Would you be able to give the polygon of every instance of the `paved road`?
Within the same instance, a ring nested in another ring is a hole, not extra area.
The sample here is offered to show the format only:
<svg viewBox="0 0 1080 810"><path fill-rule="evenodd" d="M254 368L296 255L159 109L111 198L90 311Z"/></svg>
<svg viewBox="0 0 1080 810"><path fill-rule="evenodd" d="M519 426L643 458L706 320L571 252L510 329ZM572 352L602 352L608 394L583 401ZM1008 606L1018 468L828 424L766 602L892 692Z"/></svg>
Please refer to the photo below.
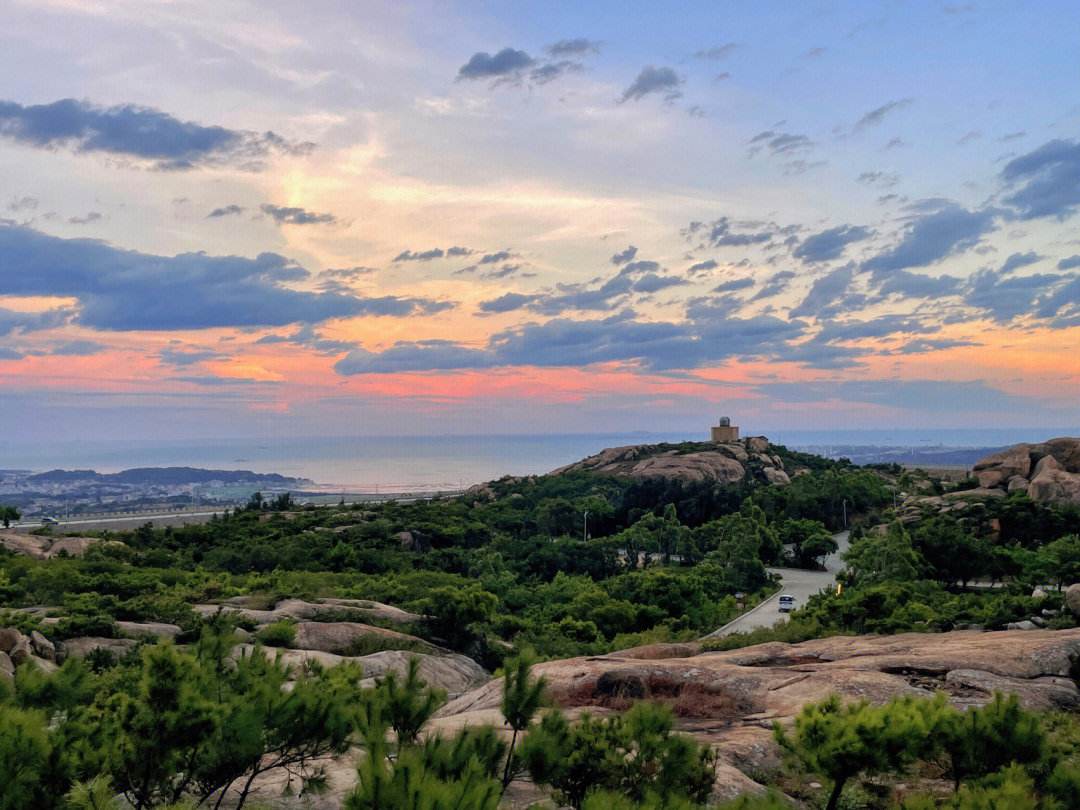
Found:
<svg viewBox="0 0 1080 810"><path fill-rule="evenodd" d="M837 552L825 558L825 571L812 571L801 569L770 568L770 572L780 575L782 579L781 589L771 597L733 621L703 638L717 638L740 632L747 632L787 621L788 615L778 611L778 600L780 595L785 594L795 596L797 608L804 606L809 598L823 589L835 586L837 574L843 565L840 555L847 550L849 533L845 531L833 536L839 546Z"/></svg>

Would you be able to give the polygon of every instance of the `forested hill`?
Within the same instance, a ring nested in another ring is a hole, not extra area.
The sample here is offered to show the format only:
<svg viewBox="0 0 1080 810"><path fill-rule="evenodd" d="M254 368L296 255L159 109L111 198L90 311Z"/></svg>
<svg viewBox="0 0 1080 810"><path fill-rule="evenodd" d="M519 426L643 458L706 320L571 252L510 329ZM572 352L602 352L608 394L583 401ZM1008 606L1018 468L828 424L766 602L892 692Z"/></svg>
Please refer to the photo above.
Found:
<svg viewBox="0 0 1080 810"><path fill-rule="evenodd" d="M215 482L230 484L262 483L279 486L294 486L309 483L304 479L293 478L274 473L258 473L248 470L218 470L188 467L144 467L124 470L116 473L99 473L93 470L66 470L58 469L27 476L27 481L34 484L66 484L81 481L116 484L169 486Z"/></svg>

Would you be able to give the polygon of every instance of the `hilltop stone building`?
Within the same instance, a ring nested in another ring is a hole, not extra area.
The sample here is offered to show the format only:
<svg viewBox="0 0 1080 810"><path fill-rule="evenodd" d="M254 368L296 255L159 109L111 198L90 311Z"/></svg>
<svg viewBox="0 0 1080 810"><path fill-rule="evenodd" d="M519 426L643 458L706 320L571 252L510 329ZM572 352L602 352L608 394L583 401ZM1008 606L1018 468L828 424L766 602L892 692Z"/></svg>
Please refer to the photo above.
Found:
<svg viewBox="0 0 1080 810"><path fill-rule="evenodd" d="M719 419L719 424L711 428L711 440L716 443L723 443L739 441L739 427L731 424L730 417L724 416Z"/></svg>

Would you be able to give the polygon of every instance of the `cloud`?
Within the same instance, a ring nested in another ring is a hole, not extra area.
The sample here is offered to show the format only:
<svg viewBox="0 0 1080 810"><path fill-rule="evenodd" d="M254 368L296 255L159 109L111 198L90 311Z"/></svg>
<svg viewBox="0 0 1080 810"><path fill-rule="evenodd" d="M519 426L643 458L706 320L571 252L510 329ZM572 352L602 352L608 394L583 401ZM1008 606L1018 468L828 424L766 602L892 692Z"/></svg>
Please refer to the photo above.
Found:
<svg viewBox="0 0 1080 810"><path fill-rule="evenodd" d="M1013 253L1008 257L999 270L1000 274L1006 274L1026 266L1036 263L1044 258L1032 250L1025 253Z"/></svg>
<svg viewBox="0 0 1080 810"><path fill-rule="evenodd" d="M246 209L240 205L234 204L230 204L225 206L213 209L207 216L207 218L221 218L229 216L238 215L244 212Z"/></svg>
<svg viewBox="0 0 1080 810"><path fill-rule="evenodd" d="M0 135L24 145L45 149L65 148L78 153L104 153L145 161L155 168L166 170L186 170L209 165L234 165L249 169L261 168L260 161L273 154L306 154L315 147L310 143L293 143L272 132L258 133L182 121L160 110L128 104L109 107L96 106L86 101L65 99L48 104L26 106L10 101L0 101Z"/></svg>
<svg viewBox="0 0 1080 810"><path fill-rule="evenodd" d="M813 316L823 318L834 315L842 302L848 299L848 291L854 279L855 269L851 265L837 269L815 281L807 295L801 303L790 311L793 317Z"/></svg>
<svg viewBox="0 0 1080 810"><path fill-rule="evenodd" d="M560 40L546 47L545 51L554 57L579 57L599 53L602 42L585 38L572 38Z"/></svg>
<svg viewBox="0 0 1080 810"><path fill-rule="evenodd" d="M700 50L694 53L694 58L712 61L719 61L728 57L739 47L737 43L731 42Z"/></svg>
<svg viewBox="0 0 1080 810"><path fill-rule="evenodd" d="M610 260L613 265L622 265L633 260L637 254L638 248L630 244L625 250L618 252L612 256Z"/></svg>
<svg viewBox="0 0 1080 810"><path fill-rule="evenodd" d="M312 212L300 207L287 207L270 204L262 204L259 209L265 214L280 224L304 225L313 224L331 224L338 220L333 214Z"/></svg>
<svg viewBox="0 0 1080 810"><path fill-rule="evenodd" d="M73 310L65 308L56 308L39 312L23 312L0 307L0 336L7 336L17 331L23 333L46 330L63 326L69 322L75 314Z"/></svg>
<svg viewBox="0 0 1080 810"><path fill-rule="evenodd" d="M910 298L934 299L958 293L962 285L962 280L956 277L945 275L934 277L902 270L895 270L878 278L879 284L877 291L882 298L892 294L896 294Z"/></svg>
<svg viewBox="0 0 1080 810"><path fill-rule="evenodd" d="M821 232L806 238L794 252L794 257L806 263L828 261L840 258L848 245L866 239L874 233L866 227L849 225L842 225Z"/></svg>
<svg viewBox="0 0 1080 810"><path fill-rule="evenodd" d="M1065 270L1080 267L1080 254L1060 260L1057 265L1058 270Z"/></svg>
<svg viewBox="0 0 1080 810"><path fill-rule="evenodd" d="M1001 179L1012 191L1003 198L1005 203L1015 210L1020 219L1027 220L1051 216L1063 220L1075 212L1080 203L1080 141L1058 139L1049 142L1026 154L1009 161L1002 170Z"/></svg>
<svg viewBox="0 0 1080 810"><path fill-rule="evenodd" d="M207 349L193 349L166 347L157 354L159 362L177 368L185 368L211 360L222 359L223 355L218 352Z"/></svg>
<svg viewBox="0 0 1080 810"><path fill-rule="evenodd" d="M507 47L493 55L486 52L477 52L463 65L458 69L457 80L485 80L489 79L502 80L517 78L526 70L535 64L535 60L523 51Z"/></svg>
<svg viewBox="0 0 1080 810"><path fill-rule="evenodd" d="M376 268L365 266L354 266L346 268L329 268L319 273L320 277L324 277L333 279L352 280L358 280L363 277L368 276L377 272Z"/></svg>
<svg viewBox="0 0 1080 810"><path fill-rule="evenodd" d="M870 127L874 127L880 124L889 114L913 104L913 98L901 98L903 99L894 100L887 103L864 114L856 123L853 130L857 132Z"/></svg>
<svg viewBox="0 0 1080 810"><path fill-rule="evenodd" d="M416 252L409 250L403 251L393 258L393 262L398 263L408 261L420 261L424 262L439 258L443 258L446 254L441 248L433 248L428 250Z"/></svg>
<svg viewBox="0 0 1080 810"><path fill-rule="evenodd" d="M862 172L856 179L858 183L878 188L886 189L894 187L899 181L899 175L889 172L876 170Z"/></svg>
<svg viewBox="0 0 1080 810"><path fill-rule="evenodd" d="M1035 303L1066 277L1055 274L1041 274L1005 277L1005 271L984 270L972 276L964 296L965 304L982 310L998 323L1006 323L1019 316L1027 314L1033 309ZM1047 315L1056 314L1058 308L1054 307L1052 312L1046 310Z"/></svg>
<svg viewBox="0 0 1080 810"><path fill-rule="evenodd" d="M518 293L506 293L498 298L482 302L478 308L483 312L488 313L503 313L517 310L525 307L538 300L541 296L535 294L531 295Z"/></svg>
<svg viewBox="0 0 1080 810"><path fill-rule="evenodd" d="M971 211L951 202L936 203L927 211L917 216L908 223L898 244L864 263L863 269L878 273L929 265L970 248L979 242L982 236L993 229L996 212L991 209Z"/></svg>
<svg viewBox="0 0 1080 810"><path fill-rule="evenodd" d="M516 257L516 255L509 250L503 250L483 255L476 261L480 265L499 263Z"/></svg>
<svg viewBox="0 0 1080 810"><path fill-rule="evenodd" d="M772 238L773 234L771 230L762 231L755 233L737 233L732 230L733 224L729 217L723 217L710 222L693 221L681 233L689 240L702 237L713 247L744 247L767 242Z"/></svg>
<svg viewBox="0 0 1080 810"><path fill-rule="evenodd" d="M688 268L687 272L691 274L699 274L707 272L717 268L719 266L717 261L712 259L702 261L693 264Z"/></svg>
<svg viewBox="0 0 1080 810"><path fill-rule="evenodd" d="M742 277L723 282L713 288L713 292L719 293L730 292L753 287L755 283L753 279L749 277Z"/></svg>
<svg viewBox="0 0 1080 810"><path fill-rule="evenodd" d="M1029 408L1038 401L1031 398L1013 395L991 387L981 380L960 381L874 379L856 380L837 379L811 382L786 382L761 384L757 391L770 398L781 402L798 403L841 401L871 404L911 411L953 415L966 412L981 413Z"/></svg>
<svg viewBox="0 0 1080 810"><path fill-rule="evenodd" d="M467 256L472 255L475 251L469 248L460 246L453 246L445 250L438 247L422 251L404 250L391 260L396 263L411 261L427 262L435 259ZM487 262L480 260L483 264L502 260L497 258L490 258ZM489 254L494 257L499 254ZM466 268L471 270L476 268Z"/></svg>
<svg viewBox="0 0 1080 810"><path fill-rule="evenodd" d="M76 225L80 225L91 224L100 221L104 218L103 213L92 211L81 217L69 217L67 221L69 224Z"/></svg>
<svg viewBox="0 0 1080 810"><path fill-rule="evenodd" d="M815 144L810 138L804 135L770 130L766 130L755 135L749 142L751 156L765 148L773 156L785 156L812 148Z"/></svg>
<svg viewBox="0 0 1080 810"><path fill-rule="evenodd" d="M254 258L187 253L174 256L162 256L115 248L105 242L86 239L60 239L22 226L0 226L0 295L73 297L78 300L76 322L99 330L192 330L221 327L279 326L294 323L372 315L403 316L435 312L453 304L421 298L362 298L350 294L309 292L287 286L310 279L311 274L297 263L275 253L263 253Z"/></svg>
<svg viewBox="0 0 1080 810"><path fill-rule="evenodd" d="M973 341L953 339L916 339L906 343L895 351L900 354L922 354L944 350L952 348L983 345Z"/></svg>
<svg viewBox="0 0 1080 810"><path fill-rule="evenodd" d="M650 65L643 68L634 81L623 93L619 100L620 104L630 100L637 101L650 95L657 94L661 95L666 102L672 102L682 96L681 86L684 80L670 67L657 67Z"/></svg>
<svg viewBox="0 0 1080 810"><path fill-rule="evenodd" d="M675 286L680 286L688 284L686 280L677 277L652 273L647 273L640 278L634 283L632 288L634 292L644 293L648 294L657 292L661 290Z"/></svg>
<svg viewBox="0 0 1080 810"><path fill-rule="evenodd" d="M412 343L399 343L379 353L373 353L361 348L355 348L333 366L338 374L349 375L376 373L395 373L413 371L431 371L470 368L486 368L497 364L490 351L470 348L444 340L429 340Z"/></svg>
<svg viewBox="0 0 1080 810"><path fill-rule="evenodd" d="M508 277L518 272L523 266L519 264L505 264L500 268L491 270L481 275L481 278L488 280L496 280Z"/></svg>
<svg viewBox="0 0 1080 810"><path fill-rule="evenodd" d="M775 296L786 290L791 281L797 275L793 272L789 271L783 271L775 274L769 278L754 297L753 300L758 300Z"/></svg>
<svg viewBox="0 0 1080 810"><path fill-rule="evenodd" d="M585 67L582 63L571 60L562 60L555 62L546 63L535 68L529 73L530 80L536 84L541 85L546 84L571 73L579 73L584 71Z"/></svg>

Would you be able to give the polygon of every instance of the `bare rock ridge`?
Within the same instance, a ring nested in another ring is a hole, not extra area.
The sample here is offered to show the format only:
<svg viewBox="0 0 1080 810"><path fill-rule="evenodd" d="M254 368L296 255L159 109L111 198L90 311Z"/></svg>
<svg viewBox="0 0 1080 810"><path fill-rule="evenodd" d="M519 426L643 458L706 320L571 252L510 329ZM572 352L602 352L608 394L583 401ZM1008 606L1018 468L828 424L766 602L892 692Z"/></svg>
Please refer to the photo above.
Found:
<svg viewBox="0 0 1080 810"><path fill-rule="evenodd" d="M1031 499L1040 502L1080 504L1080 438L1062 437L1035 444L1017 444L982 459L974 465L973 472L979 483L979 488L989 493L1026 491Z"/></svg>
<svg viewBox="0 0 1080 810"><path fill-rule="evenodd" d="M900 694L927 697L941 690L957 706L980 705L992 700L994 690L1015 693L1028 708L1080 710L1080 629L990 632L964 631L946 633L824 638L797 644L769 643L726 652L702 652L696 644L655 645L599 656L547 662L536 666L535 673L546 677L552 702L575 715L585 710L597 714L624 709L635 699L653 699L670 705L682 729L717 749L722 761L716 786L719 798L759 788L750 777L779 766L779 753L771 734L772 722L789 723L805 705L838 692L843 699L883 703ZM501 678L454 699L439 711L434 726L445 731L485 722L500 723Z"/></svg>
<svg viewBox="0 0 1080 810"><path fill-rule="evenodd" d="M92 537L58 537L42 536L0 531L0 548L37 559L48 559L62 555L73 557L83 556L91 546L101 543L123 546L119 541L108 541Z"/></svg>
<svg viewBox="0 0 1080 810"><path fill-rule="evenodd" d="M689 483L713 481L722 484L735 484L751 478L767 483L782 485L790 483L790 475L795 472L786 470L783 460L773 452L766 437L751 437L746 439L720 443L712 443L635 445L611 448L577 462L554 470L553 475L586 471L636 479L667 478Z"/></svg>

